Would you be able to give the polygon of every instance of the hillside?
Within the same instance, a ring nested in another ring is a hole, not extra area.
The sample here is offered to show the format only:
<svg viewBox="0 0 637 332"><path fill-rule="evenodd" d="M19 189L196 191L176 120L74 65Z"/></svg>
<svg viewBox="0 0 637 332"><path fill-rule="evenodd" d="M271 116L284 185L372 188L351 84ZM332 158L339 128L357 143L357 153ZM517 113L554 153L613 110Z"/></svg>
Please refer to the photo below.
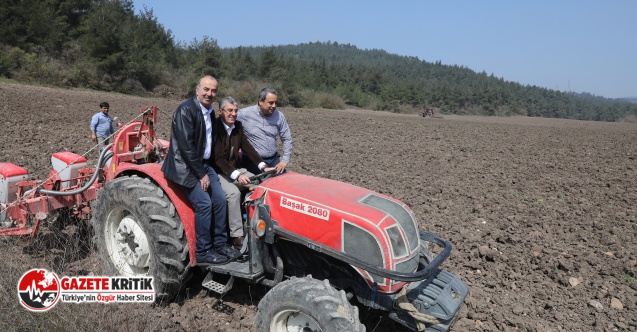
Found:
<svg viewBox="0 0 637 332"><path fill-rule="evenodd" d="M535 86L524 86L489 73L470 70L461 64L445 65L416 58L391 54L383 50L362 50L353 45L334 42L314 42L266 47L220 48L212 35L187 44L175 42L172 32L159 24L151 9L145 9L136 15L132 0L80 0L48 0L44 7L36 0L12 1L5 2L0 10L0 76L22 82L52 86L84 88L143 96L183 96L191 91L196 78L210 73L221 81L225 92L244 103L253 102L257 91L269 84L280 92L280 101L283 106L334 109L352 107L397 113L414 114L428 105L433 106L438 113L455 114L540 117L603 121L637 121L637 104L600 97L586 93L572 94ZM36 5L38 9L36 16L32 10Z"/></svg>
<svg viewBox="0 0 637 332"><path fill-rule="evenodd" d="M287 80L301 79L294 73L302 73L306 80L301 83L283 85L284 88L304 85L320 91L336 92L349 104L364 107L370 107L369 99L376 100L373 109L402 113L430 105L447 114L497 115L502 116L519 115L535 117L563 118L604 121L618 121L629 117L631 121L637 116L637 106L621 100L611 99L584 93L567 93L535 86L525 86L485 72L476 72L461 65L444 65L439 61L433 63L413 57L391 54L383 50L360 50L355 45L317 42L295 45L239 48L224 50L224 54L236 57L246 53L257 59L265 57L270 51L281 58L270 61L279 71L293 73Z"/></svg>

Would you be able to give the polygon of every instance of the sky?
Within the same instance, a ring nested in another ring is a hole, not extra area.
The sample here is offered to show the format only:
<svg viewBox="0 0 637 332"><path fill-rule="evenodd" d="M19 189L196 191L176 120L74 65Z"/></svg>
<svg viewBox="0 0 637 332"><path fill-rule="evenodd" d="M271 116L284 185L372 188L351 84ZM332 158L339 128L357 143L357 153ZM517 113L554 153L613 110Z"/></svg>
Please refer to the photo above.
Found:
<svg viewBox="0 0 637 332"><path fill-rule="evenodd" d="M155 0L132 0L137 14L145 8L151 9L158 22L171 32L177 42L191 43L195 39L202 40L204 36L215 39L220 47L292 45L313 42L335 42L354 45L360 49L381 49L393 54L417 57L421 60L464 67L525 85L533 85L562 91L585 92L609 98L637 97L637 0L546 0L524 1L500 0L407 0L403 1L351 0L274 0L264 1L242 0L229 1Z"/></svg>

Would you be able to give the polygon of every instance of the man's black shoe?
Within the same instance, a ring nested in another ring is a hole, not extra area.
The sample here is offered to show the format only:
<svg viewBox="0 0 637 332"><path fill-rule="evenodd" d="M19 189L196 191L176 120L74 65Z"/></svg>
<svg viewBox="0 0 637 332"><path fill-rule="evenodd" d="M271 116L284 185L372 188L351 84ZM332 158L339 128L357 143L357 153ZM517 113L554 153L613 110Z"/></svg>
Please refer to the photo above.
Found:
<svg viewBox="0 0 637 332"><path fill-rule="evenodd" d="M227 263L230 259L227 256L219 254L213 250L210 250L201 255L197 255L197 265L216 265L223 264Z"/></svg>
<svg viewBox="0 0 637 332"><path fill-rule="evenodd" d="M225 256L232 260L236 259L241 256L241 252L228 245L224 245L220 247L215 249L217 253Z"/></svg>
<svg viewBox="0 0 637 332"><path fill-rule="evenodd" d="M232 241L232 245L235 249L239 250L242 248L244 240L245 240L245 236L238 236L240 237L236 237L232 238L231 243Z"/></svg>

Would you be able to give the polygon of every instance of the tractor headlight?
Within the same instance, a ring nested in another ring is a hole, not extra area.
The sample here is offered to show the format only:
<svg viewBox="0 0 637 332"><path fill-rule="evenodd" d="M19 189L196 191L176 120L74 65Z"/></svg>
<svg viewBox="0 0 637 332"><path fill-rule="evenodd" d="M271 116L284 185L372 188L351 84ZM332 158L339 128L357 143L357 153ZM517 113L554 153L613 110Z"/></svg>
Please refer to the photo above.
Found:
<svg viewBox="0 0 637 332"><path fill-rule="evenodd" d="M256 219L258 220L254 220L253 223L252 228L258 237L262 237L265 233L266 229L266 223L265 221L261 219Z"/></svg>

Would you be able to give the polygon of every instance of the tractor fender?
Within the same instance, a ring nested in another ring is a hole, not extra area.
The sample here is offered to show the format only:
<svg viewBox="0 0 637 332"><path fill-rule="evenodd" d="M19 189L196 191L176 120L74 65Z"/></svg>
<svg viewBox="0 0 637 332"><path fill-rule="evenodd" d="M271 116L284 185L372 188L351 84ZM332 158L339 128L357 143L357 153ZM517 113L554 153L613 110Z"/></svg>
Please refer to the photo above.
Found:
<svg viewBox="0 0 637 332"><path fill-rule="evenodd" d="M190 257L190 263L193 267L196 263L196 245L195 222L195 216L191 205L186 195L179 185L165 178L161 168L161 164L155 163L141 164L123 163L117 166L114 178L135 174L139 176L152 179L165 193L169 198L176 210L183 225L184 231L186 235Z"/></svg>

